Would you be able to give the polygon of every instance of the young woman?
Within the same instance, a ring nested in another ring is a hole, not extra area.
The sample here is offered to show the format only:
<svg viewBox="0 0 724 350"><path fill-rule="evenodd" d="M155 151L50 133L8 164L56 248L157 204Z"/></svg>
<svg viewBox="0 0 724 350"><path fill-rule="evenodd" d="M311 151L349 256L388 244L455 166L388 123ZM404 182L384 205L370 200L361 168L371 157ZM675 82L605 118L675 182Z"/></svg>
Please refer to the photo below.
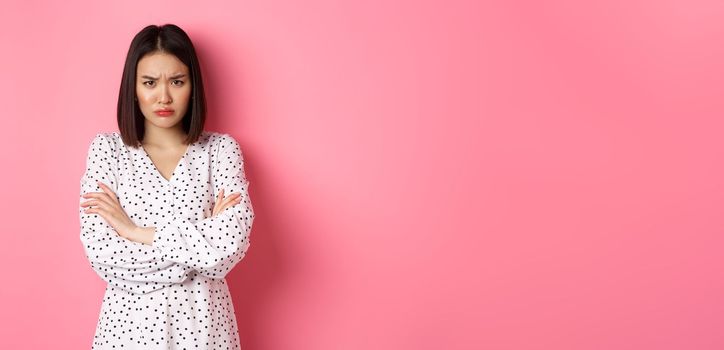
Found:
<svg viewBox="0 0 724 350"><path fill-rule="evenodd" d="M245 177L243 156L238 142L229 134L203 131L206 108L199 61L191 41L179 26L168 24L160 27L152 25L141 30L133 39L127 55L120 88L117 113L119 132L100 132L89 145L85 171L80 181L80 238L91 267L107 284L93 343L92 349L240 349L234 308L225 277L246 254L254 215L248 192L249 181Z"/></svg>

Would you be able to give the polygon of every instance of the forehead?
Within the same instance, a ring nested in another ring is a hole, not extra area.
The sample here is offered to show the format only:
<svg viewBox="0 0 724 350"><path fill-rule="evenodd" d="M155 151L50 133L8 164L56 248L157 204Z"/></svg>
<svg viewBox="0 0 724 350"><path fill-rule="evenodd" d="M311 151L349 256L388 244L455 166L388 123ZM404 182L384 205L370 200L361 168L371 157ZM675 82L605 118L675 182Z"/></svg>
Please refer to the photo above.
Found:
<svg viewBox="0 0 724 350"><path fill-rule="evenodd" d="M138 61L137 70L137 74L149 74L158 75L163 74L188 73L188 67L175 56L171 54L163 53L154 53L152 54L148 54L144 56Z"/></svg>

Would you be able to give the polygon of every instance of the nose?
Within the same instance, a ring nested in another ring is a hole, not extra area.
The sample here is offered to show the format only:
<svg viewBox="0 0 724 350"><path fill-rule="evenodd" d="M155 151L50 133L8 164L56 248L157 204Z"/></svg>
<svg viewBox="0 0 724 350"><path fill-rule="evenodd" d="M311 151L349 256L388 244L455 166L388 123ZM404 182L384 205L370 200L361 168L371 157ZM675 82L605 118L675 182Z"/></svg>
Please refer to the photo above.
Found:
<svg viewBox="0 0 724 350"><path fill-rule="evenodd" d="M164 85L163 85L161 89L160 102L163 104L167 104L172 102L170 93L169 88L168 86Z"/></svg>

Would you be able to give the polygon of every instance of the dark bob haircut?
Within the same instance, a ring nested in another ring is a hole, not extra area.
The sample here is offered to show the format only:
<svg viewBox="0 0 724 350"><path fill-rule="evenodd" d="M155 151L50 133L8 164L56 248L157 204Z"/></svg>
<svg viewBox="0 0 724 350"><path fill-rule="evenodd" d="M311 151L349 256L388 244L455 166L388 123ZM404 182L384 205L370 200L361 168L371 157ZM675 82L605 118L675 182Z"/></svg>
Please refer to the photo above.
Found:
<svg viewBox="0 0 724 350"><path fill-rule="evenodd" d="M172 54L187 66L189 70L192 90L188 108L181 122L187 137L184 142L189 145L197 140L203 131L206 115L206 104L200 65L193 45L188 35L179 27L173 24L166 24L161 26L153 25L146 26L132 40L125 62L120 88L117 109L117 120L120 133L124 143L129 146L136 147L140 146L145 132L145 118L141 111L136 98L136 85L137 65L139 60L148 54L159 52Z"/></svg>

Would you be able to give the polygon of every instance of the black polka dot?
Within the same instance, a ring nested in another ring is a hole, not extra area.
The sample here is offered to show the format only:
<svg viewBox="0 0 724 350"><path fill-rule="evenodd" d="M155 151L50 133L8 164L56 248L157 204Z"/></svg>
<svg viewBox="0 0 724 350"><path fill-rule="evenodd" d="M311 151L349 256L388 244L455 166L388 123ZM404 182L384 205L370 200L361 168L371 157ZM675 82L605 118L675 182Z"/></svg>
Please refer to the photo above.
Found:
<svg viewBox="0 0 724 350"><path fill-rule="evenodd" d="M117 132L98 133L89 145L85 171L80 182L81 203L88 201L82 195L89 192L103 192L97 181L103 182L113 190L125 212L136 225L156 228L151 246L125 239L97 213L85 213L85 207L80 207L80 238L91 267L107 284L92 345L92 349L240 349L238 330L234 308L225 277L244 257L250 245L250 230L255 216L248 192L249 182L245 177L243 156L238 142L229 134L204 131L198 140L188 147L168 180L162 176L143 148L126 146ZM225 196L240 192L241 202L212 216L212 210L217 196L223 187Z"/></svg>

